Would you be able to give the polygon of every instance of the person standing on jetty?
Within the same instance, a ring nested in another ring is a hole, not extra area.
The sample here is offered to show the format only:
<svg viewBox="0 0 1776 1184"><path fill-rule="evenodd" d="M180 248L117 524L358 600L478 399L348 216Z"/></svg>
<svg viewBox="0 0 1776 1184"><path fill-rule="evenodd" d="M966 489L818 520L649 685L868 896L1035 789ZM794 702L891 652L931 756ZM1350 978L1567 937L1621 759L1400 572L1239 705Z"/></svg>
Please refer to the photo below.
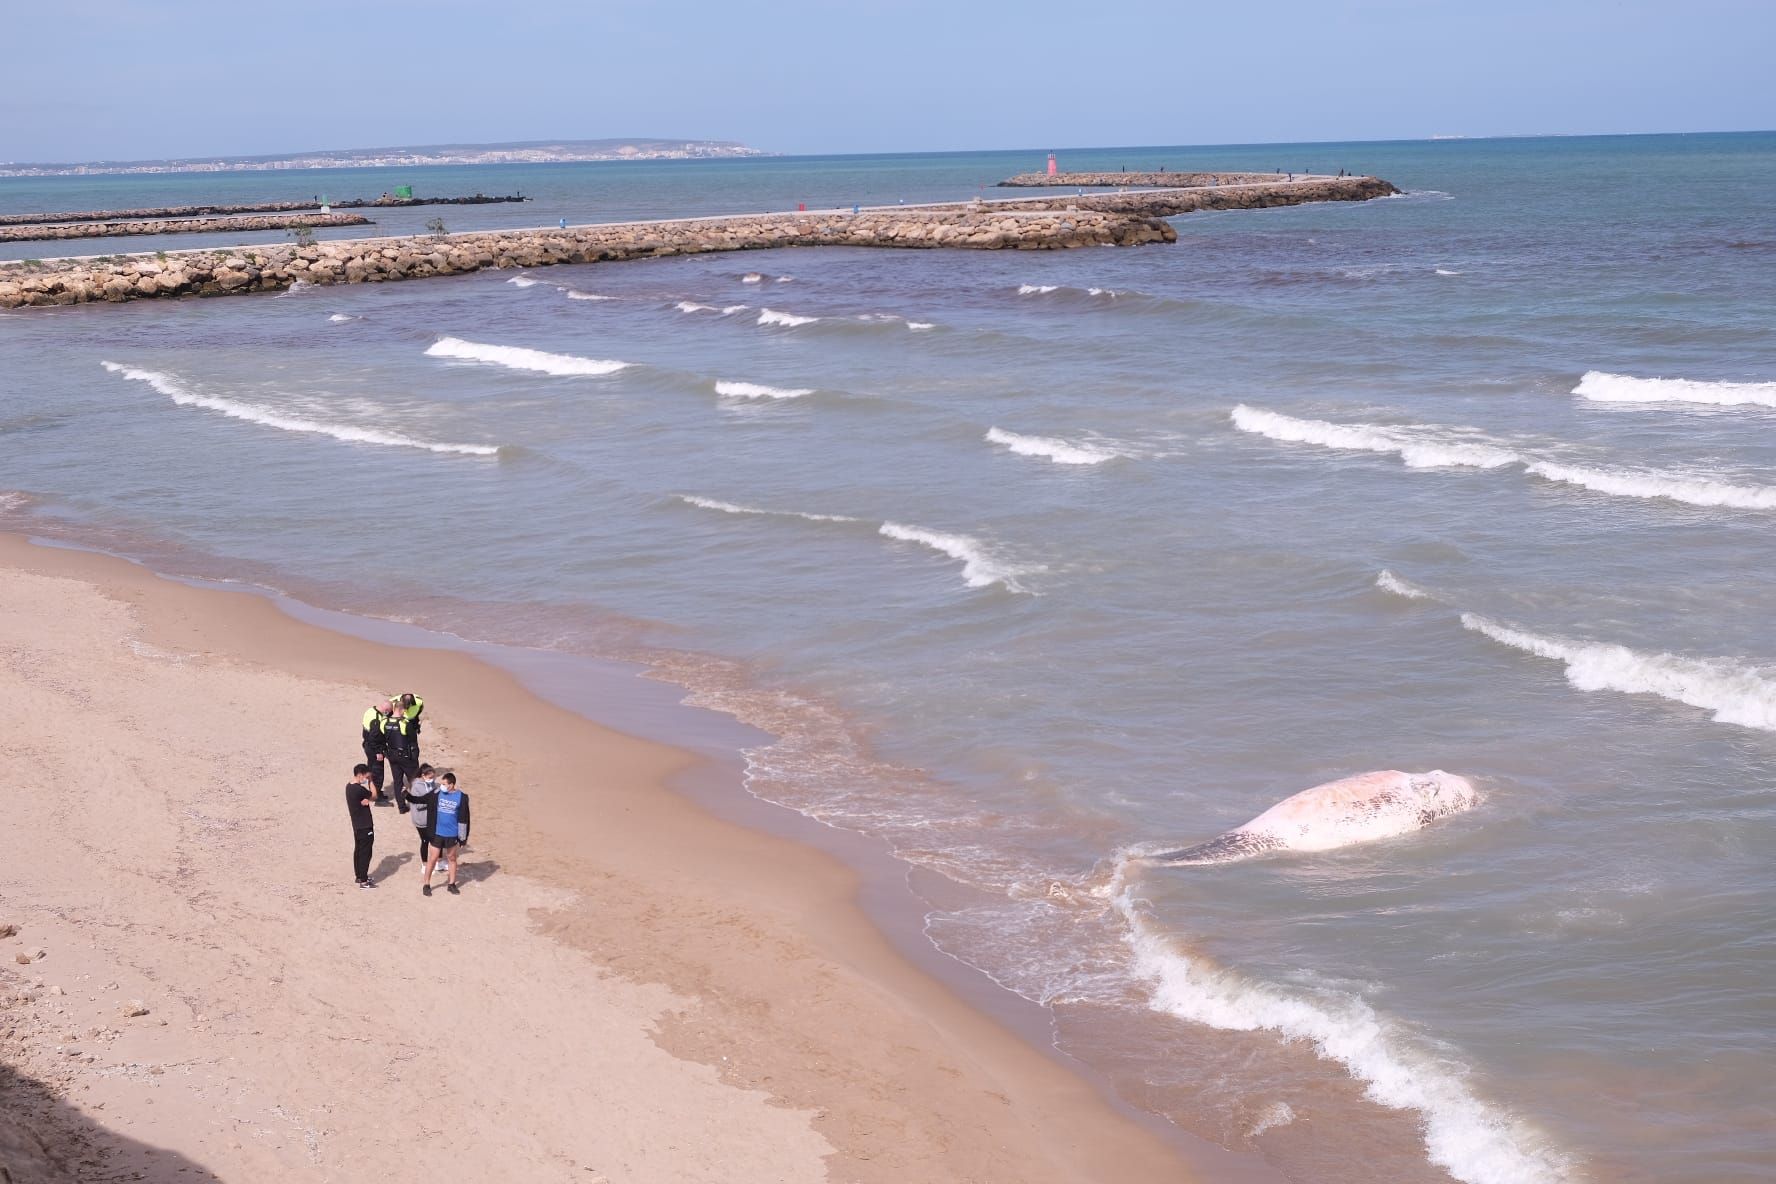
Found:
<svg viewBox="0 0 1776 1184"><path fill-rule="evenodd" d="M345 796L354 836L353 865L356 884L362 890L376 887L368 875L374 840L374 825L371 805L378 793L371 781L371 767L367 764L361 763L354 766L352 779L346 787Z"/></svg>
<svg viewBox="0 0 1776 1184"><path fill-rule="evenodd" d="M366 709L362 721L362 744L366 763L371 771L371 783L380 799L384 782L384 761L385 751L384 724L393 713L393 704L385 700Z"/></svg>
<svg viewBox="0 0 1776 1184"><path fill-rule="evenodd" d="M432 813L432 854L425 867L422 894L428 897L432 894L430 880L435 866L441 854L447 857L447 892L453 895L460 894L457 881L460 848L468 841L470 821L470 804L468 795L457 789L455 772L445 771L440 778L442 783L434 798Z"/></svg>
<svg viewBox="0 0 1776 1184"><path fill-rule="evenodd" d="M431 834L431 813L439 783L434 776L434 767L428 764L421 764L416 778L405 795L405 801L411 808L413 821L419 835L419 857L422 867L428 862Z"/></svg>

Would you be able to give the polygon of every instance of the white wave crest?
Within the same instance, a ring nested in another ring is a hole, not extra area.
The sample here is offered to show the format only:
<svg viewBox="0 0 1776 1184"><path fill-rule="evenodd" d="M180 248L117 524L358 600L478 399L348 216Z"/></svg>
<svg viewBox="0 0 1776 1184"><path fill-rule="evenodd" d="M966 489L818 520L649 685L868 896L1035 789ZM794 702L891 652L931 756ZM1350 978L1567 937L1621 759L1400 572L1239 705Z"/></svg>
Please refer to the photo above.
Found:
<svg viewBox="0 0 1776 1184"><path fill-rule="evenodd" d="M1431 433L1436 429L1418 429L1362 424L1346 425L1292 417L1241 404L1231 414L1235 428L1281 441L1307 443L1328 447L1398 455L1411 468L1456 467L1498 468L1523 461L1517 452L1490 442L1478 443Z"/></svg>
<svg viewBox="0 0 1776 1184"><path fill-rule="evenodd" d="M915 332L928 331L937 328L936 323L923 322L908 320L906 323L908 329Z"/></svg>
<svg viewBox="0 0 1776 1184"><path fill-rule="evenodd" d="M1449 277L1459 276L1464 273L1459 270L1443 268L1435 268L1435 274L1440 276Z"/></svg>
<svg viewBox="0 0 1776 1184"><path fill-rule="evenodd" d="M1043 285L1021 284L1017 290L1019 295L1032 295L1053 293L1058 290L1059 285Z"/></svg>
<svg viewBox="0 0 1776 1184"><path fill-rule="evenodd" d="M362 318L356 316L338 313L329 316L327 320L331 323L345 323L355 321Z"/></svg>
<svg viewBox="0 0 1776 1184"><path fill-rule="evenodd" d="M1608 690L1631 694L1651 694L1711 712L1717 722L1776 732L1776 681L1761 671L1723 659L1694 659L1666 653L1647 654L1613 643L1578 642L1543 636L1470 613L1461 614L1461 625L1503 644L1543 658L1564 662L1567 682L1581 690Z"/></svg>
<svg viewBox="0 0 1776 1184"><path fill-rule="evenodd" d="M766 308L761 310L757 323L762 326L772 325L790 327L799 326L816 322L820 318L808 316L801 316L789 313L776 311Z"/></svg>
<svg viewBox="0 0 1776 1184"><path fill-rule="evenodd" d="M747 284L756 284L761 283L764 277L759 273L747 273L741 277L741 282Z"/></svg>
<svg viewBox="0 0 1776 1184"><path fill-rule="evenodd" d="M735 314L746 310L748 306L744 304L735 304L733 305L725 306L719 310L722 317L731 316Z"/></svg>
<svg viewBox="0 0 1776 1184"><path fill-rule="evenodd" d="M796 278L791 275L782 275L775 278L774 283L784 283L791 282Z"/></svg>
<svg viewBox="0 0 1776 1184"><path fill-rule="evenodd" d="M1087 293L1091 296L1107 296L1114 300L1126 294L1120 290L1096 287L1087 287Z"/></svg>
<svg viewBox="0 0 1776 1184"><path fill-rule="evenodd" d="M985 435L986 441L1003 446L1014 454L1045 458L1057 464L1074 465L1094 465L1118 458L1118 453L1104 448L1072 443L1058 438L1017 434L993 426Z"/></svg>
<svg viewBox="0 0 1776 1184"><path fill-rule="evenodd" d="M1376 575L1375 583L1378 588L1388 592L1408 599L1417 600L1435 599L1432 593L1420 588L1384 569Z"/></svg>
<svg viewBox="0 0 1776 1184"><path fill-rule="evenodd" d="M526 288L531 286L535 286L541 282L537 280L521 275L509 278L506 282L507 284L521 288Z"/></svg>
<svg viewBox="0 0 1776 1184"><path fill-rule="evenodd" d="M424 351L428 356L492 364L511 369L539 372L559 376L602 375L612 373L630 366L628 362L596 359L552 353L524 348L476 343L453 337L444 337Z"/></svg>
<svg viewBox="0 0 1776 1184"><path fill-rule="evenodd" d="M922 545L963 563L963 579L969 587L986 587L997 583L1014 592L1023 591L1016 579L1022 570L1004 565L993 558L979 541L969 536L933 531L889 521L880 526L879 533L888 538Z"/></svg>
<svg viewBox="0 0 1776 1184"><path fill-rule="evenodd" d="M851 523L862 521L848 516L768 509L748 506L692 495L675 495L683 503L697 507L730 514L796 518L809 521Z"/></svg>
<svg viewBox="0 0 1776 1184"><path fill-rule="evenodd" d="M720 396L753 399L795 399L814 393L814 388L780 388L746 382L721 380L715 383L715 391Z"/></svg>
<svg viewBox="0 0 1776 1184"><path fill-rule="evenodd" d="M593 293L571 288L564 289L567 299L582 301L611 301L617 298L613 296Z"/></svg>
<svg viewBox="0 0 1776 1184"><path fill-rule="evenodd" d="M1776 509L1776 486L1742 485L1702 478L1662 473L1599 469L1542 462L1527 462L1527 471L1545 479L1578 486L1608 495L1644 499L1666 499L1702 507L1725 507L1756 510Z"/></svg>
<svg viewBox="0 0 1776 1184"><path fill-rule="evenodd" d="M430 442L378 430L289 416L269 409L221 398L199 394L186 389L174 376L106 361L103 368L131 380L144 382L179 405L197 407L218 412L228 417L286 431L325 435L344 442L423 449L431 452L486 456L497 455L498 446Z"/></svg>
<svg viewBox="0 0 1776 1184"><path fill-rule="evenodd" d="M1776 382L1717 382L1681 379L1649 378L1589 370L1570 393L1595 401L1627 403L1679 402L1717 406L1756 406L1776 408Z"/></svg>
<svg viewBox="0 0 1776 1184"><path fill-rule="evenodd" d="M688 314L703 311L716 311L714 306L691 301L680 301L674 306L680 311Z"/></svg>
<svg viewBox="0 0 1776 1184"><path fill-rule="evenodd" d="M1247 978L1188 953L1163 935L1125 890L1116 897L1116 906L1126 919L1137 972L1152 985L1151 1006L1158 1011L1224 1031L1268 1031L1311 1044L1323 1058L1338 1063L1365 1084L1367 1095L1382 1106L1419 1113L1428 1157L1464 1184L1561 1184L1574 1178L1569 1159L1523 1120L1475 1096L1456 1057L1418 1037L1356 996L1332 989L1294 991Z"/></svg>

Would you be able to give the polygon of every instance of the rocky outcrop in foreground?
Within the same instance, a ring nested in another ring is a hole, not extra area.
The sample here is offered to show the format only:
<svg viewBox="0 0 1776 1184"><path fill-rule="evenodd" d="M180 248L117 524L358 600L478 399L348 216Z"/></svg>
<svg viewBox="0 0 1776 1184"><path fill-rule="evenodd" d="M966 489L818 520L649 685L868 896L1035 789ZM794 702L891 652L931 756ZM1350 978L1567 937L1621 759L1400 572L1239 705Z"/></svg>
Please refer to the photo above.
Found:
<svg viewBox="0 0 1776 1184"><path fill-rule="evenodd" d="M1224 172L1152 172L1130 173L1126 172L1082 173L1068 172L1051 175L1044 173L1019 174L997 183L998 187L1105 187L1128 186L1157 187L1185 187L1279 182L1284 178L1272 173Z"/></svg>
<svg viewBox="0 0 1776 1184"><path fill-rule="evenodd" d="M1374 178L1347 178L1308 183L1194 189L983 203L769 214L576 227L350 240L115 257L0 264L0 308L129 300L157 296L214 295L289 288L294 285L375 282L467 273L490 268L522 268L711 252L811 246L1046 250L1094 246L1129 246L1176 241L1176 229L1163 219L1190 210L1258 207L1318 201L1356 201L1397 192L1390 183Z"/></svg>
<svg viewBox="0 0 1776 1184"><path fill-rule="evenodd" d="M364 225L374 224L370 219L358 214L289 214L236 218L202 218L109 222L88 222L59 225L0 226L0 242L21 241L41 241L150 235L200 233L226 233L288 229L303 226L313 228Z"/></svg>
<svg viewBox="0 0 1776 1184"><path fill-rule="evenodd" d="M210 204L100 211L84 211L0 214L0 226L37 225L71 222L109 221L131 221L155 218L182 218L310 211L320 211L319 203L311 201L286 201L255 204L233 205ZM353 199L329 203L332 209L387 208L438 205L471 205L513 203L534 200L521 195L495 196L476 194L472 196L405 198L386 195L373 199Z"/></svg>

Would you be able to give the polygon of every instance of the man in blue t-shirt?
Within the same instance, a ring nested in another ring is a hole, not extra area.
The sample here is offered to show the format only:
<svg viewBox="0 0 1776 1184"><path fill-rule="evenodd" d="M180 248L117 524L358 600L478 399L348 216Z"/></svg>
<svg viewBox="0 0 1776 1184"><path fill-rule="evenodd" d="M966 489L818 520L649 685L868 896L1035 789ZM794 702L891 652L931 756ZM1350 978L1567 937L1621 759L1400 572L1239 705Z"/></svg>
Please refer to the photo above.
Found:
<svg viewBox="0 0 1776 1184"><path fill-rule="evenodd" d="M457 880L459 851L467 844L470 822L470 805L468 795L458 789L455 773L447 770L438 777L439 787L433 798L431 810L432 850L425 867L422 893L428 897L432 894L430 880L437 862L442 855L447 861L447 893L459 894Z"/></svg>

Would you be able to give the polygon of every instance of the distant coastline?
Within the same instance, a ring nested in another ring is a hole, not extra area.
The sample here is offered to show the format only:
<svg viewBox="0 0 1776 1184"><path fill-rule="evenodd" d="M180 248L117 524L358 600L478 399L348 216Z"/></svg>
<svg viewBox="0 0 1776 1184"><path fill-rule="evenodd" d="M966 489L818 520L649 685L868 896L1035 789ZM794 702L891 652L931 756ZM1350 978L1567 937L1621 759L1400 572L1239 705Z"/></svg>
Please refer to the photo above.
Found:
<svg viewBox="0 0 1776 1184"><path fill-rule="evenodd" d="M67 176L117 174L146 174L499 164L560 163L625 160L709 159L769 156L774 154L731 141L649 139L645 138L572 141L536 141L482 144L456 144L325 150L281 155L194 157L129 161L51 162L0 162L0 177Z"/></svg>

